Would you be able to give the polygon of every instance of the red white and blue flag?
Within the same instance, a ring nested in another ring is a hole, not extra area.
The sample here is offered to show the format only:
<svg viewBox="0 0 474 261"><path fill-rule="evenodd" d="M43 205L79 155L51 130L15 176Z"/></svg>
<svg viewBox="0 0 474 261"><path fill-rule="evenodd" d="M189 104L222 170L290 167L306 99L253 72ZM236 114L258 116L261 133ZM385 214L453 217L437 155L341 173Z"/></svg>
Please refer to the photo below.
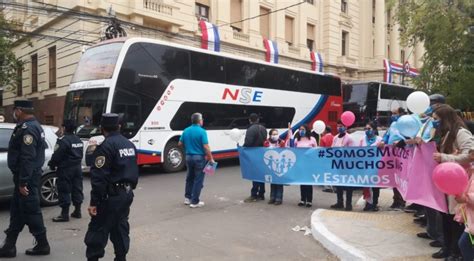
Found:
<svg viewBox="0 0 474 261"><path fill-rule="evenodd" d="M278 51L278 47L276 42L266 39L263 40L263 41L265 49L266 49L266 61L269 62L274 63L278 63L278 55L279 55Z"/></svg>
<svg viewBox="0 0 474 261"><path fill-rule="evenodd" d="M310 52L310 54L312 62L312 70L319 72L323 72L323 62L321 54L317 52Z"/></svg>
<svg viewBox="0 0 474 261"><path fill-rule="evenodd" d="M215 25L206 21L202 20L199 23L200 28L202 33L201 40L201 48L208 50L219 52L220 50L220 41L218 29Z"/></svg>
<svg viewBox="0 0 474 261"><path fill-rule="evenodd" d="M414 68L410 68L410 66L408 62L404 62L406 63L404 65L392 62L387 59L383 59L384 73L384 82L392 83L393 79L392 74L404 74L409 77L415 77L419 76L419 72L418 70Z"/></svg>

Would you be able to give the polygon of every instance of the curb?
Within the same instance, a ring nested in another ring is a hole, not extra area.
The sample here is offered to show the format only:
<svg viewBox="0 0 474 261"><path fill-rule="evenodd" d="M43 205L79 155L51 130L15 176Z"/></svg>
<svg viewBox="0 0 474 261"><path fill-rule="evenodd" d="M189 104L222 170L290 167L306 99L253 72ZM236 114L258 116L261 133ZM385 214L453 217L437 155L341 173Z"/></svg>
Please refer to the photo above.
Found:
<svg viewBox="0 0 474 261"><path fill-rule="evenodd" d="M324 209L318 209L314 211L311 217L311 230L314 238L318 241L329 251L343 261L348 260L352 261L357 260L374 260L367 256L364 252L359 250L352 246L347 243L328 230L320 218L320 214L326 211L328 211Z"/></svg>

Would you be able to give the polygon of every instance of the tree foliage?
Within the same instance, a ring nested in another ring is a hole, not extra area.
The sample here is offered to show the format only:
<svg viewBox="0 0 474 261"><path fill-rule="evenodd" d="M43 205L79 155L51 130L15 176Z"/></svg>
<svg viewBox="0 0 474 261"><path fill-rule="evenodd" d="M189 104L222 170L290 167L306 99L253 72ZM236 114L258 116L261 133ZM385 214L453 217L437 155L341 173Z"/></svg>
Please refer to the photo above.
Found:
<svg viewBox="0 0 474 261"><path fill-rule="evenodd" d="M23 64L21 60L17 59L13 51L14 44L16 39L18 39L18 36L13 29L17 26L9 21L5 20L3 14L0 12L0 75L0 86L3 86L5 90L9 90L14 91L19 81L17 71L23 68Z"/></svg>
<svg viewBox="0 0 474 261"><path fill-rule="evenodd" d="M402 45L413 46L418 42L422 42L426 51L423 57L423 66L420 76L414 81L417 88L433 93L441 93L447 96L449 103L455 107L460 108L474 110L474 32L469 32L469 27L474 25L474 0L392 0L391 7L397 6L397 12L396 17L400 25Z"/></svg>

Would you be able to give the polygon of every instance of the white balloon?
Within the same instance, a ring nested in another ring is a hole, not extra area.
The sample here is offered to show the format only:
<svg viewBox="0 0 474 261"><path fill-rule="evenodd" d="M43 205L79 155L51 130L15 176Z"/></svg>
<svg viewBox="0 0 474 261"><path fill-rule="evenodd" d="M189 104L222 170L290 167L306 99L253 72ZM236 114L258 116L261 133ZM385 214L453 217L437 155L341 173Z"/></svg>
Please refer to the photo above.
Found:
<svg viewBox="0 0 474 261"><path fill-rule="evenodd" d="M406 102L407 104L408 109L413 112L419 114L423 113L427 110L430 105L430 101L429 96L425 93L421 91L415 91L409 95Z"/></svg>
<svg viewBox="0 0 474 261"><path fill-rule="evenodd" d="M229 134L231 139L236 142L238 142L240 139L242 134L240 130L236 128L235 128L231 130Z"/></svg>
<svg viewBox="0 0 474 261"><path fill-rule="evenodd" d="M326 127L325 123L323 121L319 120L318 120L313 123L313 131L318 134L322 134L325 131Z"/></svg>

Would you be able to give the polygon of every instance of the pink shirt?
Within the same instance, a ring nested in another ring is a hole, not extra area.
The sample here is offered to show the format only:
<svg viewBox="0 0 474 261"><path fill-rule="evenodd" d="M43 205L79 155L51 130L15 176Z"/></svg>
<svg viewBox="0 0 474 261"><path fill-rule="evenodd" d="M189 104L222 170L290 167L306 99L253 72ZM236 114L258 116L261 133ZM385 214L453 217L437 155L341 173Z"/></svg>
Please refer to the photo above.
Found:
<svg viewBox="0 0 474 261"><path fill-rule="evenodd" d="M339 135L335 136L333 142L332 147L349 147L354 146L354 142L351 136L347 133L341 138L340 139Z"/></svg>
<svg viewBox="0 0 474 261"><path fill-rule="evenodd" d="M309 140L307 137L300 137L302 138L298 141L296 138L294 141L296 147L299 148L317 147L317 142L315 138L311 136Z"/></svg>

